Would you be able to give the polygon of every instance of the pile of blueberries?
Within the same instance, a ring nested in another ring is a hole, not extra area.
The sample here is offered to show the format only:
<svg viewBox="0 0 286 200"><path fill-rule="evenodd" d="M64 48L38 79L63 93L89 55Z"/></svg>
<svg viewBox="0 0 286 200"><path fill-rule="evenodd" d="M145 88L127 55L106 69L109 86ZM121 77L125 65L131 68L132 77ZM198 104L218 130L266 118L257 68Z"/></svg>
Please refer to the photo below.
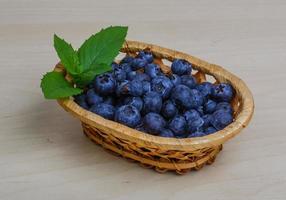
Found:
<svg viewBox="0 0 286 200"><path fill-rule="evenodd" d="M204 136L215 132L222 129L233 122L233 110L230 104L234 94L232 86L226 83L214 84L209 82L197 83L196 79L191 75L192 69L192 64L182 59L175 59L171 64L172 75L166 75L161 71L159 66L154 63L154 55L149 51L140 51L135 57L127 56L122 59L119 64L112 62L112 71L97 75L84 93L74 97L76 103L82 107L103 117L147 133L164 137L187 138Z"/></svg>

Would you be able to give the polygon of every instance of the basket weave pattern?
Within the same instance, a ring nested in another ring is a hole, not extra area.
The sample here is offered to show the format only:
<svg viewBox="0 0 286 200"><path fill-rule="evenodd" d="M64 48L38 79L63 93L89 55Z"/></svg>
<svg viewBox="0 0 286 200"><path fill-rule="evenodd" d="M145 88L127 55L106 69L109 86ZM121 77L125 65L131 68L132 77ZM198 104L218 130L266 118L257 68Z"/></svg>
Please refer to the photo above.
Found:
<svg viewBox="0 0 286 200"><path fill-rule="evenodd" d="M184 59L192 63L194 70L194 75L199 83L208 80L211 75L216 82L227 82L232 84L236 92L235 96L231 102L234 110L234 122L222 130L210 135L198 138L177 139L173 138L162 138L143 133L120 124L103 118L93 113L87 111L78 106L72 99L59 99L58 101L63 108L77 117L82 121L82 125L85 135L98 144L107 149L130 160L139 162L143 167L152 168L159 172L174 171L179 174L184 174L192 169L197 170L201 169L206 164L212 164L222 148L222 144L229 139L240 132L249 122L252 116L254 108L253 98L249 90L242 80L218 66L211 64L189 55L172 50L149 44L132 41L126 41L121 52L131 55L135 55L138 51L145 49L151 50L155 57L155 61L161 68L163 72L167 74L171 73L170 67L164 64L165 60L172 61L176 58ZM58 64L54 70L66 73L61 64ZM70 79L68 73L65 78Z"/></svg>

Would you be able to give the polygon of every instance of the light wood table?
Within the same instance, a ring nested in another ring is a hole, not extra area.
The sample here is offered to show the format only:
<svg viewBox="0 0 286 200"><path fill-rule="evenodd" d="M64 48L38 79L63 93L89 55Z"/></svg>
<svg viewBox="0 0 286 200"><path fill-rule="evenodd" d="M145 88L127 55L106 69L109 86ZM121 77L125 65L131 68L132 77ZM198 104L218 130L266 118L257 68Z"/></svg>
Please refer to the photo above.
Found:
<svg viewBox="0 0 286 200"><path fill-rule="evenodd" d="M51 0L47 1L27 0L0 0L0 185L0 200L30 200L117 199L163 199L254 200L286 200L286 102L286 0L232 0L185 1L147 0L141 1ZM78 47L90 34L112 24L117 25L121 24L129 26L128 39L139 40L179 50L223 66L243 79L253 92L256 105L255 115L249 127L240 135L227 143L223 151L213 165L204 168L198 172L192 172L184 176L177 176L172 173L159 174L109 154L83 136L79 122L59 107L55 101L48 101L43 98L39 85L42 74L50 70L58 60L52 45L52 37L55 32Z"/></svg>

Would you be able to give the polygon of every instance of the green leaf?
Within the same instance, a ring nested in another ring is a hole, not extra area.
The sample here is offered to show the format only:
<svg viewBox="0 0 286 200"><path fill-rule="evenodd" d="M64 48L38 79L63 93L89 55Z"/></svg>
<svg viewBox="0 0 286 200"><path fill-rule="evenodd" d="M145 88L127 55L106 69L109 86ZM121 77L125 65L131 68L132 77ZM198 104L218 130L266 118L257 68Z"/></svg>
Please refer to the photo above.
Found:
<svg viewBox="0 0 286 200"><path fill-rule="evenodd" d="M45 74L41 82L41 84L42 92L43 92L46 99L54 99L63 98L82 93L82 90L78 88L74 88L72 84L70 83L65 79L63 74L58 72L47 72L49 73Z"/></svg>
<svg viewBox="0 0 286 200"><path fill-rule="evenodd" d="M84 69L84 71L90 69L99 64L104 63L108 65L112 64L111 63L118 54L120 49L124 43L128 28L129 27L114 26L113 28L112 26L105 29L103 29L99 32L94 35L93 35L82 44L78 51L79 60Z"/></svg>
<svg viewBox="0 0 286 200"><path fill-rule="evenodd" d="M112 69L111 66L103 63L102 64L98 64L90 69L85 71L80 74L76 75L73 75L74 82L75 82L78 87L82 88L87 85L94 79L96 75L101 74L105 72L110 71Z"/></svg>
<svg viewBox="0 0 286 200"><path fill-rule="evenodd" d="M79 60L77 52L73 49L73 47L64 40L60 38L55 34L54 37L54 46L61 61L61 62L69 73L72 74L77 74L82 72L83 70L82 66L79 64Z"/></svg>

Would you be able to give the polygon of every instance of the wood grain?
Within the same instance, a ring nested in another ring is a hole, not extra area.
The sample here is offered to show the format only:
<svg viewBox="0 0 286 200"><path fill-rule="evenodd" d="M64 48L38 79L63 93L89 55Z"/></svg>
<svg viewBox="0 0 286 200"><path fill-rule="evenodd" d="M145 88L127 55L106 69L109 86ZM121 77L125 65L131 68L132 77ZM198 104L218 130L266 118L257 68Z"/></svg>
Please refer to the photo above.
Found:
<svg viewBox="0 0 286 200"><path fill-rule="evenodd" d="M282 0L269 1L265 0L219 1L149 1L97 1L85 0L81 1L53 0L48 1L18 0L12 1L0 0L0 93L0 200L23 199L167 199L216 199L220 200L239 199L286 199L286 149L285 121L286 111L285 102L286 68L286 25L286 2ZM39 80L42 74L50 69L58 60L52 45L52 36L55 32L78 47L84 39L101 28L111 24L126 24L130 26L128 39L143 41L182 51L224 67L245 81L253 93L256 105L256 112L250 125L242 134L227 143L214 164L199 171L182 176L167 174L161 175L110 155L95 145L82 135L80 125L77 120L69 116L53 101L44 101L39 86Z"/></svg>

